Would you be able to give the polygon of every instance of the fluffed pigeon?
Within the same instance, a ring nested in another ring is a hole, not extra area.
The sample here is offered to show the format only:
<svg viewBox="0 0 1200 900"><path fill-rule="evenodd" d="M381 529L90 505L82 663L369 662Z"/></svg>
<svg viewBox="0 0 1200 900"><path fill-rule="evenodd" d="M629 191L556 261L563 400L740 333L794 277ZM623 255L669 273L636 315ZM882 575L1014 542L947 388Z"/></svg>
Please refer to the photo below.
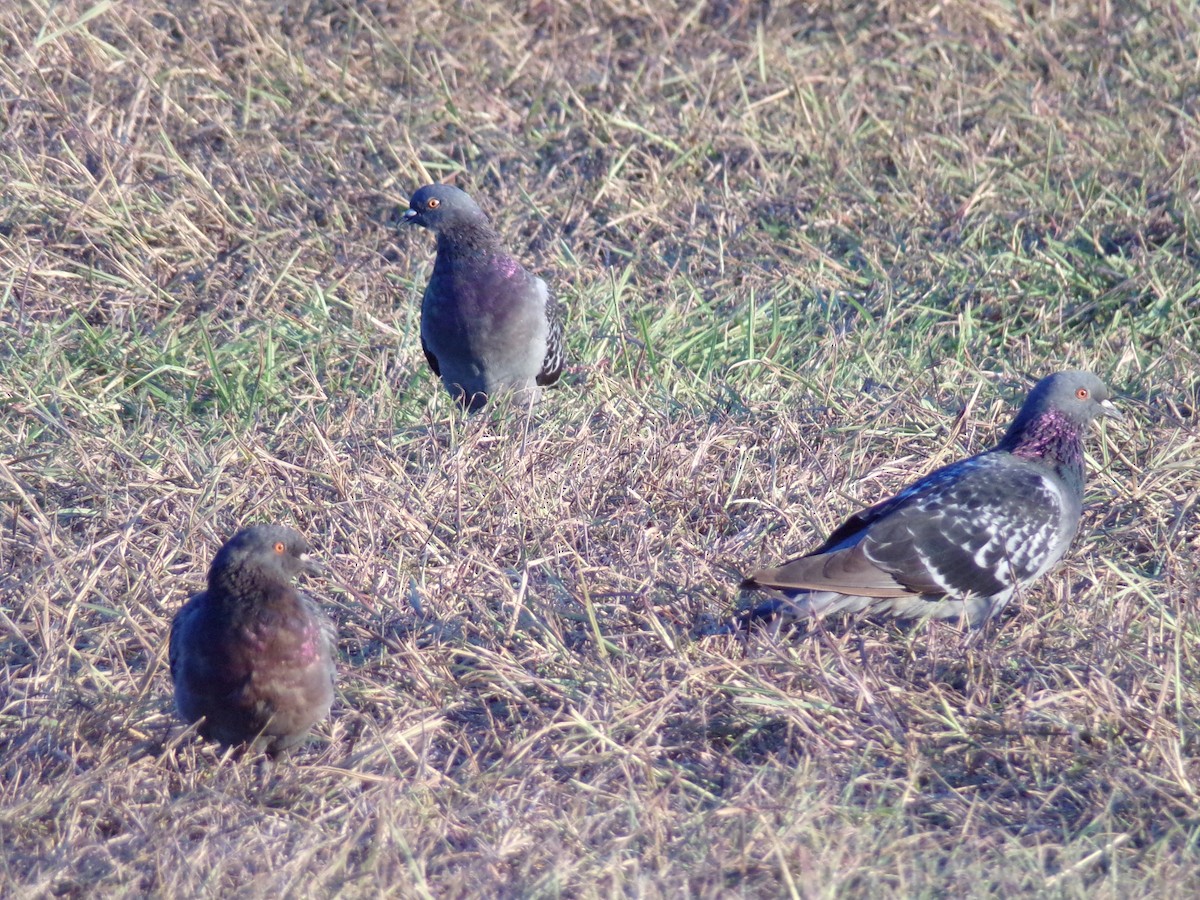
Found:
<svg viewBox="0 0 1200 900"><path fill-rule="evenodd" d="M430 229L437 235L437 251L433 271L423 296L421 326L422 348L431 370L440 377L450 394L471 411L481 408L490 396L502 391L514 391L535 402L544 386L557 382L565 361L562 306L552 298L544 281L530 273L503 248L499 236L477 204L459 188L435 183L421 188L412 197L404 221Z"/></svg>
<svg viewBox="0 0 1200 900"><path fill-rule="evenodd" d="M742 624L776 617L817 617L836 612L859 612L903 618L965 619L975 629L1001 612L1017 590L1037 579L1063 557L1079 527L1085 478L1083 435L1097 415L1122 419L1101 379L1087 372L1065 371L1046 377L1034 387L1002 440L994 448L934 471L891 498L858 513L841 525L812 553L749 575L741 587L773 589L786 599L772 599L742 614Z"/></svg>
<svg viewBox="0 0 1200 900"><path fill-rule="evenodd" d="M208 589L191 597L173 619L168 646L177 712L188 724L203 719L199 732L228 746L252 741L274 754L297 744L330 710L334 693L334 627L315 602L295 589L290 582L299 573L317 574L321 568L308 558L309 546L300 533L282 526L258 525L240 531L219 550L208 573Z"/></svg>

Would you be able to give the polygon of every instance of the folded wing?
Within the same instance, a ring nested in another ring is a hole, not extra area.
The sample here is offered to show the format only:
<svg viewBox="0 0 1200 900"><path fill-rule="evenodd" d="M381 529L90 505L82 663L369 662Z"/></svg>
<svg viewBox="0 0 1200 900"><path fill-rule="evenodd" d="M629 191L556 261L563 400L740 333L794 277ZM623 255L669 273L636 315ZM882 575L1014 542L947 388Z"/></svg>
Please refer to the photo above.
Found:
<svg viewBox="0 0 1200 900"><path fill-rule="evenodd" d="M744 585L771 588L790 594L823 590L864 597L892 598L916 595L931 597L994 596L1037 575L1061 553L1059 535L1065 511L1060 489L1042 472L993 454L983 454L938 470L892 498L852 516L813 553L752 574Z"/></svg>

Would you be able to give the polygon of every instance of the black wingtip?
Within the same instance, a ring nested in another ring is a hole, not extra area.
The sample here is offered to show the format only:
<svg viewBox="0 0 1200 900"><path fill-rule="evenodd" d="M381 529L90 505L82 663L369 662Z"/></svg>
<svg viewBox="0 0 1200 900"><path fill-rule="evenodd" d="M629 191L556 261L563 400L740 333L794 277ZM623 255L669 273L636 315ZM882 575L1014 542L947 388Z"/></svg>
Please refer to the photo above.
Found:
<svg viewBox="0 0 1200 900"><path fill-rule="evenodd" d="M702 616L693 629L693 636L698 637L707 637L721 635L744 637L756 628L769 626L782 617L788 604L782 600L769 600L723 618ZM804 627L799 623L794 623L799 627Z"/></svg>
<svg viewBox="0 0 1200 900"><path fill-rule="evenodd" d="M781 612L787 605L785 601L779 600L768 600L739 612L729 620L731 628L737 633L745 633L756 627L771 625L780 617Z"/></svg>

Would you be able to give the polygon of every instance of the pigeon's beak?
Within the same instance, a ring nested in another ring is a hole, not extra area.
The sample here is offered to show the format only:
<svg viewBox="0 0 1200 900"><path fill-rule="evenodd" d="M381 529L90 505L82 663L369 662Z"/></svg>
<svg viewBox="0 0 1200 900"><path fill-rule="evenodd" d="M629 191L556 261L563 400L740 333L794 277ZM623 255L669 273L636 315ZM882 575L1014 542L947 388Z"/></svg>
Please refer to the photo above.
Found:
<svg viewBox="0 0 1200 900"><path fill-rule="evenodd" d="M328 573L328 568L324 564L307 553L303 553L299 558L303 567L302 571L307 575L311 577L317 577L322 576Z"/></svg>
<svg viewBox="0 0 1200 900"><path fill-rule="evenodd" d="M411 224L415 222L419 212L414 208L410 208L405 211L403 215L403 221L407 224Z"/></svg>
<svg viewBox="0 0 1200 900"><path fill-rule="evenodd" d="M1125 417L1123 413L1109 400L1106 399L1099 402L1100 411L1100 415L1120 421L1124 421Z"/></svg>

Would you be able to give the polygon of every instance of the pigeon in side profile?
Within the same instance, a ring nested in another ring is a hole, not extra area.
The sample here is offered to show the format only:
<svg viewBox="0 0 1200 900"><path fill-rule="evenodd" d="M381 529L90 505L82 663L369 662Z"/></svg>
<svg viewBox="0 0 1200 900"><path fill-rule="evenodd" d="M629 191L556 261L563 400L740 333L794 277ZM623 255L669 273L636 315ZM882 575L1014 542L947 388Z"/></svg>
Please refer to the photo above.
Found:
<svg viewBox="0 0 1200 900"><path fill-rule="evenodd" d="M423 296L421 327L422 348L432 371L441 378L450 394L472 412L484 406L490 396L511 390L536 403L542 387L557 382L565 362L562 306L551 297L544 281L525 270L502 246L500 238L476 203L457 187L435 183L421 188L412 197L404 221L430 229L437 235L437 252L433 271Z"/></svg>
<svg viewBox="0 0 1200 900"><path fill-rule="evenodd" d="M1063 557L1079 527L1085 478L1083 435L1097 415L1122 419L1102 381L1088 372L1064 371L1045 378L1034 387L1002 440L992 449L934 471L891 498L851 516L812 553L749 575L741 587L772 589L785 597L768 601L742 614L742 625L780 615L803 618L838 612L859 612L903 618L964 618L975 629L1001 612L1017 590L1037 579Z"/></svg>
<svg viewBox="0 0 1200 900"><path fill-rule="evenodd" d="M315 574L321 569L307 557L310 547L302 536L290 528L261 524L239 532L220 549L208 573L208 589L193 596L173 618L169 642L169 657L178 714L189 723L203 719L199 732L228 746L252 741L275 754L297 744L330 710L334 692L334 626L316 603L290 585L300 572Z"/></svg>

